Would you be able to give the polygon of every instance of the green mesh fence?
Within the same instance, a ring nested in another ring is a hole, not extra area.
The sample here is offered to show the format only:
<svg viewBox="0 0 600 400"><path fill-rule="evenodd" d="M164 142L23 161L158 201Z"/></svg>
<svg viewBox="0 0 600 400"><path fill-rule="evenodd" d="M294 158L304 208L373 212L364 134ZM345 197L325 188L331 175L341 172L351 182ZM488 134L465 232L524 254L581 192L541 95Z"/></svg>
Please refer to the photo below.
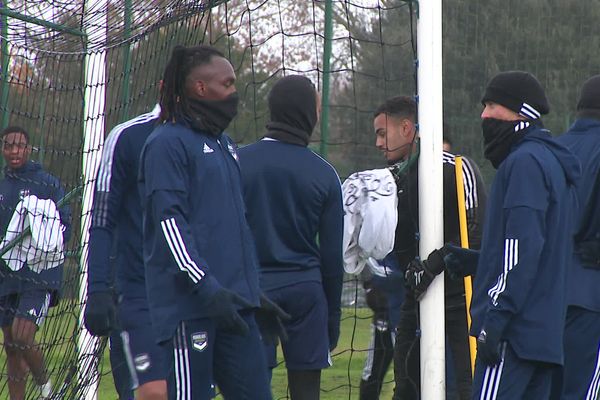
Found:
<svg viewBox="0 0 600 400"><path fill-rule="evenodd" d="M388 96L417 93L415 74L417 69L416 28L419 7L427 7L414 1L332 0L330 70L324 70L326 0L199 1L163 0L113 0L109 2L8 0L1 3L0 114L3 126L20 125L29 130L34 148L32 157L60 180L66 191L92 186L91 171L82 170L82 159L102 151L99 145L84 151L84 124L103 119L104 133L120 122L151 109L157 100L158 82L171 51L176 44L191 45L208 42L224 51L235 68L241 101L239 114L229 131L232 137L243 146L262 137L268 112L265 99L273 83L284 74L305 74L323 89L324 71L329 77L329 119L324 132L319 129L313 134L311 145L315 150L325 149L329 160L335 165L342 179L354 171L384 166L384 160L375 148L371 113ZM481 92L490 76L501 70L522 69L535 73L547 90L552 110L545 123L556 133L564 131L571 122L579 85L589 76L600 71L599 37L596 30L600 14L600 0L582 2L575 0L481 2L450 0L443 2L445 123L456 149L480 162L489 183L493 172L482 159L479 122ZM81 399L96 377L85 370L79 375L77 366L99 367L98 399L116 399L104 342L77 342L81 330L78 321L82 306L78 294L81 274L85 267L79 259L87 244L80 228L88 215L79 198L72 202L72 237L68 243L61 297L36 336L59 399ZM344 292L344 314L340 344L333 354L334 366L322 373L322 399L358 398L358 385L369 342L371 313L365 306L360 281L348 276ZM85 115L85 57L104 53L106 70L104 106L95 113ZM273 392L276 399L288 399L284 368L282 364L274 371ZM5 351L0 356L0 398L9 398ZM390 398L393 384L390 374L383 385L382 398ZM26 399L37 399L36 387L29 376ZM101 30L106 39L95 40ZM0 221L3 230L9 221Z"/></svg>

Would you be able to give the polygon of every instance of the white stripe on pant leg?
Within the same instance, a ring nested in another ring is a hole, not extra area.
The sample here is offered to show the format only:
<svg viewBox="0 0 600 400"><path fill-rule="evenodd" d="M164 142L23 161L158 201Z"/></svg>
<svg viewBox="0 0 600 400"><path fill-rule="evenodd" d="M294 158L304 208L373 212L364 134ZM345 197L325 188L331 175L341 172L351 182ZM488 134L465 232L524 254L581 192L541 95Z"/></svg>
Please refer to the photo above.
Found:
<svg viewBox="0 0 600 400"><path fill-rule="evenodd" d="M599 392L600 384L600 342L598 352L596 363L596 368L586 395L586 400L596 400Z"/></svg>
<svg viewBox="0 0 600 400"><path fill-rule="evenodd" d="M188 387L189 383L185 378L185 337L183 331L183 321L176 331L175 343L176 347L174 352L175 356L175 371L176 399L179 400L190 400L189 389Z"/></svg>
<svg viewBox="0 0 600 400"><path fill-rule="evenodd" d="M495 383L494 388L492 395L491 400L495 400L497 397L497 395L500 383L502 373L504 364L505 362L505 356L507 344L507 342L504 342L501 346L502 350L501 351L501 361L498 367L498 372Z"/></svg>
<svg viewBox="0 0 600 400"><path fill-rule="evenodd" d="M190 371L191 366L190 365L189 356L189 352L187 344L187 332L185 328L185 322L182 322L183 357L184 361L184 378L183 378L186 382L187 396L186 400L192 400L192 383Z"/></svg>
<svg viewBox="0 0 600 400"><path fill-rule="evenodd" d="M178 327L176 331L175 335L173 339L173 352L174 378L175 389L176 395L176 399L180 399L181 397L180 375L179 366L179 334L180 328Z"/></svg>
<svg viewBox="0 0 600 400"><path fill-rule="evenodd" d="M43 323L48 313L51 295L48 291L45 296L45 299L43 304L41 307L35 322L36 326L40 327Z"/></svg>
<svg viewBox="0 0 600 400"><path fill-rule="evenodd" d="M132 386L131 389L134 390L138 388L139 384L139 379L138 379L133 360L128 332L123 330L120 334L122 346L126 361L128 369L130 373Z"/></svg>
<svg viewBox="0 0 600 400"><path fill-rule="evenodd" d="M493 389L497 381L498 375L498 365L494 365L492 369L490 374L490 378L488 384L486 388L486 393L485 400L491 400L493 392Z"/></svg>
<svg viewBox="0 0 600 400"><path fill-rule="evenodd" d="M371 323L371 336L367 351L367 356L364 367L362 373L362 380L367 381L372 374L375 349L375 342L376 328L375 323Z"/></svg>
<svg viewBox="0 0 600 400"><path fill-rule="evenodd" d="M480 400L485 400L485 396L487 385L488 387L488 382L490 378L490 375L493 374L493 369L494 367L487 366L484 375L480 390Z"/></svg>
<svg viewBox="0 0 600 400"><path fill-rule="evenodd" d="M504 358L506 346L506 343L504 343L502 353L501 352L502 358L499 364L493 366L487 366L486 369L480 395L480 400L492 400L496 398L497 393L500 379L504 362Z"/></svg>

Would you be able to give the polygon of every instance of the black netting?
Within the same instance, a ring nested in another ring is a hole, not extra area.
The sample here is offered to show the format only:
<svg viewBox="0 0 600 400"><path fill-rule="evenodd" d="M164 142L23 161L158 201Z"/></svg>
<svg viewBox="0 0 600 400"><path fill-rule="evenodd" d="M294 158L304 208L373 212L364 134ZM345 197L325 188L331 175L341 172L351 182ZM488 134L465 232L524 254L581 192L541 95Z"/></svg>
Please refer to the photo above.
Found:
<svg viewBox="0 0 600 400"><path fill-rule="evenodd" d="M89 205L83 200L93 184L98 156L102 149L100 139L116 124L151 109L156 102L162 71L174 45L208 43L222 49L235 67L241 101L239 115L228 131L242 146L262 137L268 113L265 99L273 83L282 75L297 73L309 76L322 91L326 74L330 79L328 124L314 132L310 147L326 154L343 179L354 171L382 167L385 163L373 143L372 112L384 99L397 94L415 95L418 60L416 45L418 5L415 1L333 0L330 70L324 72L325 1L261 0L230 1L122 0L101 1L15 0L2 2L0 100L1 126L18 125L29 131L33 159L60 181L65 193L76 192L71 202L70 240L66 243L64 269L60 280L61 296L35 336L56 391L66 399L80 399L95 376L87 373L98 363L100 372L99 399L115 398L104 342L79 342L80 291L89 220ZM454 0L443 2L445 124L456 148L475 159L483 167L488 183L493 173L482 158L479 123L480 97L487 80L499 70L522 69L535 73L546 88L552 110L545 123L557 134L565 130L571 121L580 83L599 70L597 23L600 16L600 0L583 3L575 0L485 2ZM334 355L334 367L322 373L322 398L356 398L368 344L371 314L365 306L361 282L349 276L344 289L344 317L340 345ZM287 398L283 365L275 370L273 385L275 398ZM8 398L8 380L5 351L0 356L0 398ZM86 73L86 62L101 55L105 77L90 85L90 77L102 75L97 64ZM28 377L27 399L37 398L35 381ZM394 383L385 381L382 397L389 397ZM1 221L5 236L9 220Z"/></svg>

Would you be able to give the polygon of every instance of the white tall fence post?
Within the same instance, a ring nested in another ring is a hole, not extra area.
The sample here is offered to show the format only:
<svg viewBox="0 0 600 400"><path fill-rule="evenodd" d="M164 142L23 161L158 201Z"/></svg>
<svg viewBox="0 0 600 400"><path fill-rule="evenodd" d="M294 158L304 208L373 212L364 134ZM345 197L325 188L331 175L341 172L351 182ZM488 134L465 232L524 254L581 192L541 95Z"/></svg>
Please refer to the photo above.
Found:
<svg viewBox="0 0 600 400"><path fill-rule="evenodd" d="M80 264L81 268L80 283L80 301L83 305L87 294L87 265L89 228L91 221L91 214L96 173L100 162L105 133L106 65L106 50L104 46L106 41L108 13L97 15L89 11L93 8L99 10L107 10L107 0L90 0L85 2L84 17L84 25L88 29L87 33L88 52L85 57L85 82L84 105L82 175L83 182L81 220L81 253ZM101 360L96 359L93 354L97 346L97 339L91 336L83 326L83 308L80 317L80 333L78 339L79 365L79 381L82 388L82 400L93 400L97 399L98 364Z"/></svg>
<svg viewBox="0 0 600 400"><path fill-rule="evenodd" d="M442 0L424 0L419 2L417 30L418 56L418 80L420 141L419 176L419 207L420 255L424 260L433 249L443 246L443 171L442 164L443 116L442 93ZM420 304L421 354L421 399L426 400L445 400L445 335L444 312L444 274L440 274L432 283Z"/></svg>

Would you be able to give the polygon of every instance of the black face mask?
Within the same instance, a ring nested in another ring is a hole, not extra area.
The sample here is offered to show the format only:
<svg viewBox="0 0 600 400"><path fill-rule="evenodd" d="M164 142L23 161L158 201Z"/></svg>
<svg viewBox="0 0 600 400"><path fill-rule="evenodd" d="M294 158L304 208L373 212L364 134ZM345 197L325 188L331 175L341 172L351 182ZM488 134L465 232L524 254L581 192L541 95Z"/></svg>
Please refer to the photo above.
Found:
<svg viewBox="0 0 600 400"><path fill-rule="evenodd" d="M482 128L484 140L484 157L491 162L496 170L502 162L509 154L513 145L521 140L524 135L524 129L530 125L530 121L507 121L490 118L485 118L482 122Z"/></svg>
<svg viewBox="0 0 600 400"><path fill-rule="evenodd" d="M203 131L215 136L220 135L227 127L237 114L239 97L236 91L224 99L220 100L210 100L188 99L189 108L186 120L194 130Z"/></svg>

